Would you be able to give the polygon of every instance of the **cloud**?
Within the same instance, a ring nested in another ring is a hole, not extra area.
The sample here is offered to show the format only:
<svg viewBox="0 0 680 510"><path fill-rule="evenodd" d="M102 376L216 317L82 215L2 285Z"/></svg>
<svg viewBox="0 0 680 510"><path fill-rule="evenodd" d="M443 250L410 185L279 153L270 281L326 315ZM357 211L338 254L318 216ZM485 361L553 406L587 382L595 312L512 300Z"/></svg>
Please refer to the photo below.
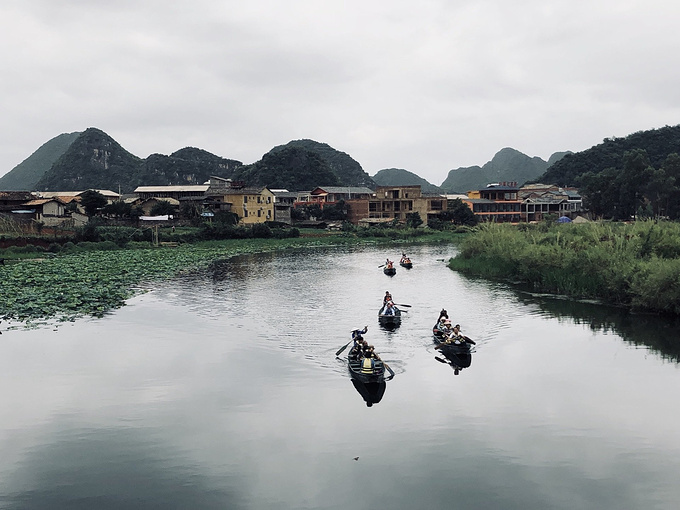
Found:
<svg viewBox="0 0 680 510"><path fill-rule="evenodd" d="M675 72L680 35L673 24L680 14L677 3L664 0L579 2L424 1L315 2L311 0L234 2L182 1L169 4L154 0L113 2L25 0L6 3L0 8L0 41L13 50L0 56L0 70L7 79L0 83L0 99L4 120L0 140L0 175L8 171L57 134L95 127L104 130L134 154L169 153L185 146L196 146L225 157L253 163L274 146L299 138L311 138L349 153L371 174L388 167L406 168L439 185L452 167L482 165L506 145L546 159L555 151L586 149L605 138L679 123L680 89Z"/></svg>

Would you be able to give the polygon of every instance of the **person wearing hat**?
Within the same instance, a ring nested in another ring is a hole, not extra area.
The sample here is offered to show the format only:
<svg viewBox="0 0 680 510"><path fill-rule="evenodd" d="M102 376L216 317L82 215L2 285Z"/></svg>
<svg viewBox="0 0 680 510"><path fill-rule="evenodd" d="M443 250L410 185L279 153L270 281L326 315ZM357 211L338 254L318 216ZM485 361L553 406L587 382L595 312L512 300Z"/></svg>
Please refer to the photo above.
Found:
<svg viewBox="0 0 680 510"><path fill-rule="evenodd" d="M392 297L389 291L386 291L383 301L383 306L387 304L388 302L392 301Z"/></svg>

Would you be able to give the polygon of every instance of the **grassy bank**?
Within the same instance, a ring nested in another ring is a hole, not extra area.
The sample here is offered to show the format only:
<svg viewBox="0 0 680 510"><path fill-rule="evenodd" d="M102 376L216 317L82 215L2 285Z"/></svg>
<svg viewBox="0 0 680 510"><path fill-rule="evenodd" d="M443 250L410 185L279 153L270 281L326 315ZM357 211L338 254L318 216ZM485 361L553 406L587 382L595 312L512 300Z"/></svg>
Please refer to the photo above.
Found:
<svg viewBox="0 0 680 510"><path fill-rule="evenodd" d="M150 281L175 277L182 272L206 267L213 261L241 254L268 252L292 249L364 244L405 246L409 244L450 242L457 234L433 231L426 235L413 236L404 230L397 234L379 237L363 237L342 233L335 235L319 232L313 236L287 239L235 239L182 244L176 247L151 248L148 242L130 242L127 249L122 249L111 241L78 243L55 253L27 248L28 252L14 255L30 255L31 258L8 258L0 268L0 318L21 322L30 325L52 319L67 321L82 316L100 316L110 310L124 305L125 300L140 292Z"/></svg>
<svg viewBox="0 0 680 510"><path fill-rule="evenodd" d="M536 291L562 294L577 298L593 298L643 311L680 315L680 223L655 223L650 221L630 224L596 223L581 224L531 225L487 224L463 240L460 254L448 263L452 269L489 278L509 280L529 286Z"/></svg>

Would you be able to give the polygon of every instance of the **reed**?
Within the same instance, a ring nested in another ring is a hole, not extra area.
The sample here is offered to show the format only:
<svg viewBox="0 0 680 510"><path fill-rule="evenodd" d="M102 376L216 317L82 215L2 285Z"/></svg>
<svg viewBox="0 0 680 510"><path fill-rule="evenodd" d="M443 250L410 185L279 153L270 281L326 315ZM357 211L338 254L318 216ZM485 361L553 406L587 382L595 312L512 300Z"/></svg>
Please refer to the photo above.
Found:
<svg viewBox="0 0 680 510"><path fill-rule="evenodd" d="M629 306L636 309L661 313L680 314L680 224L645 221L631 224L607 223L532 225L486 224L462 241L459 254L448 263L452 269L489 278L508 280L526 285L536 291L562 294L577 298L595 298L612 304Z"/></svg>

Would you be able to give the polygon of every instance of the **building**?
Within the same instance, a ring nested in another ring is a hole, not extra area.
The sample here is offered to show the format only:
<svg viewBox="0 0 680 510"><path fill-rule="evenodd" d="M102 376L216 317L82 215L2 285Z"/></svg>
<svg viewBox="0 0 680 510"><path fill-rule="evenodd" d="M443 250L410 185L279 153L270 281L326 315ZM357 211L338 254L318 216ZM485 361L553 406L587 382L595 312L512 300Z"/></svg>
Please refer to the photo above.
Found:
<svg viewBox="0 0 680 510"><path fill-rule="evenodd" d="M228 205L230 211L238 215L240 223L248 224L261 223L268 221L274 221L274 195L267 187L251 188L246 187L240 188L232 188L224 189L224 194L222 198L222 202Z"/></svg>
<svg viewBox="0 0 680 510"><path fill-rule="evenodd" d="M292 224L292 210L298 198L298 193L289 191L285 189L270 189L274 197L274 221L288 224Z"/></svg>
<svg viewBox="0 0 680 510"><path fill-rule="evenodd" d="M447 200L445 196L437 194L422 193L420 184L409 186L378 186L373 197L368 200L368 219L389 219L401 221L405 221L408 214L413 213L418 213L421 219L425 222L436 217L447 208Z"/></svg>
<svg viewBox="0 0 680 510"><path fill-rule="evenodd" d="M560 217L565 216L573 220L582 210L582 199L579 192L576 188L563 188L556 185L533 184L522 187L519 191L519 197L522 201L521 216L523 222L542 221L546 215L550 214Z"/></svg>
<svg viewBox="0 0 680 510"><path fill-rule="evenodd" d="M466 198L461 200L468 205L479 221L494 222L511 222L516 223L521 221L521 206L522 202L518 195L519 189L516 182L491 183L482 189L469 191Z"/></svg>

